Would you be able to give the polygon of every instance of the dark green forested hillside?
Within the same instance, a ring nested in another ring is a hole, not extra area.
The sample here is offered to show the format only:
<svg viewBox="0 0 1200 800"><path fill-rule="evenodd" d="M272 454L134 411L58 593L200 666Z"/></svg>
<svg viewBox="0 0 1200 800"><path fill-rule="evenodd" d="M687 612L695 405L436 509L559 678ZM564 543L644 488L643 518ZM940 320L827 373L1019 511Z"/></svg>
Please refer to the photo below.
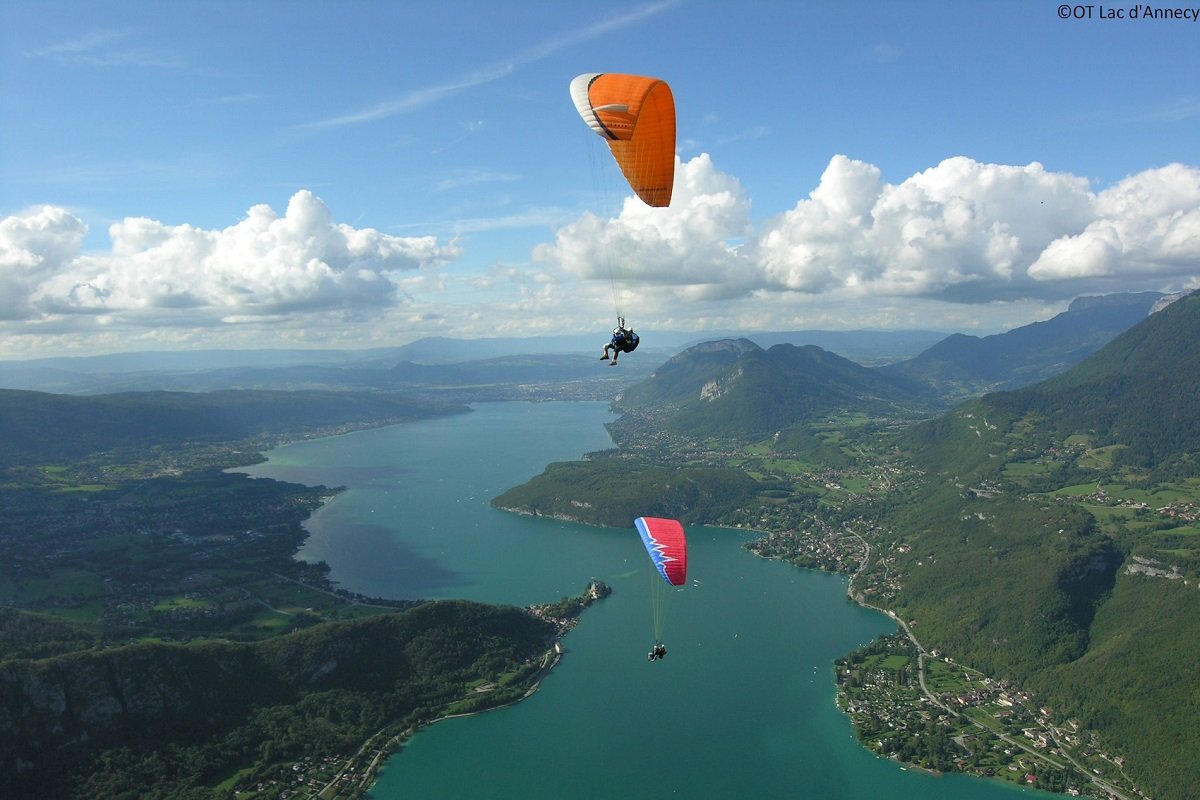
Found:
<svg viewBox="0 0 1200 800"><path fill-rule="evenodd" d="M1168 306L1141 325L1136 326L1069 371L1025 389L992 394L964 404L940 418L914 428L904 439L905 447L929 467L970 472L985 467L995 471L1014 458L1036 456L1053 442L1061 442L1074 435L1088 437L1090 447L1114 446L1117 463L1187 475L1200 466L1193 456L1200 452L1200 340L1200 296L1192 295Z"/></svg>
<svg viewBox="0 0 1200 800"><path fill-rule="evenodd" d="M660 368L652 378L627 390L618 400L619 407L634 411L656 411L665 415L664 427L671 432L696 437L759 439L819 420L830 414L882 415L927 410L930 401L909 385L814 346L776 345L765 351L745 340L709 343L689 349Z"/></svg>
<svg viewBox="0 0 1200 800"><path fill-rule="evenodd" d="M0 400L0 580L0 798L218 798L277 795L297 780L291 769L296 760L347 766L368 739L382 731L379 749L404 726L431 718L453 701L457 710L476 710L518 698L541 671L547 639L558 628L520 610L463 603L431 603L401 614L395 608L415 605L360 597L328 583L326 566L293 558L305 535L300 523L333 490L250 478L224 469L254 461L263 442L465 411L462 407L385 394L238 391L195 394L161 392L83 397L3 390ZM485 681L495 684L489 692L471 691Z"/></svg>
<svg viewBox="0 0 1200 800"><path fill-rule="evenodd" d="M42 658L88 648L96 644L98 640L97 634L84 626L43 613L31 613L13 608L0 608L0 658Z"/></svg>
<svg viewBox="0 0 1200 800"><path fill-rule="evenodd" d="M118 448L130 449L196 441L226 441L266 435L358 424L406 421L441 414L466 411L465 407L417 399L400 394L302 391L298 392L239 390L207 393L143 392L88 396L76 396L0 389L0 465L42 463Z"/></svg>
<svg viewBox="0 0 1200 800"><path fill-rule="evenodd" d="M698 344L673 357L660 367L647 379L624 391L619 398L621 405L630 408L639 408L681 404L698 396L704 386L725 374L742 357L748 353L761 352L761 348L747 339L728 339Z"/></svg>
<svg viewBox="0 0 1200 800"><path fill-rule="evenodd" d="M492 504L499 508L614 527L629 527L638 516L659 516L679 519L685 523L711 521L745 504L748 498L764 487L740 471L722 468L695 468L675 469L639 460L610 457L584 462L553 463L539 476L494 498Z"/></svg>
<svg viewBox="0 0 1200 800"><path fill-rule="evenodd" d="M1066 311L1049 320L1030 324L1007 332L984 337L955 334L939 342L914 358L880 367L881 373L922 383L942 396L959 399L998 389L1013 389L1040 381L1067 370L1145 318L1162 295L1156 292L1076 298Z"/></svg>
<svg viewBox="0 0 1200 800"><path fill-rule="evenodd" d="M1200 705L1200 606L1200 531L1194 521L1200 474L1200 295L1191 295L1156 313L1063 375L1020 391L989 395L904 434L903 448L928 471L925 482L888 521L907 547L895 560L904 577L894 605L905 618L915 619L921 634L961 659L1034 688L1060 711L1112 737L1131 757L1129 771L1157 798L1191 798L1200 782L1200 765L1190 756L1200 744L1190 721Z"/></svg>
<svg viewBox="0 0 1200 800"><path fill-rule="evenodd" d="M322 625L255 643L208 641L190 644L146 643L35 660L0 661L0 794L7 798L167 798L216 796L210 788L237 770L260 766L246 775L245 782L303 757L352 752L379 729L405 719L412 723L434 716L446 703L464 696L473 682L518 676L545 648L556 627L519 609L456 601L425 604L409 611ZM483 699L490 703L505 699L502 687Z"/></svg>

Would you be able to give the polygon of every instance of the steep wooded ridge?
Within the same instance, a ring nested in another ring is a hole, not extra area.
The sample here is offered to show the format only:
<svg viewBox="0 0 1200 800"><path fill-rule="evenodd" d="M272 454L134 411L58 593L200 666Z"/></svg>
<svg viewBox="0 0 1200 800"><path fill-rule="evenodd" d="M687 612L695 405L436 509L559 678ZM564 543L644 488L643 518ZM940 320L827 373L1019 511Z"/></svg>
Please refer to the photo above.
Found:
<svg viewBox="0 0 1200 800"><path fill-rule="evenodd" d="M1059 374L1077 364L1126 330L1144 320L1164 295L1154 292L1081 297L1072 302L1066 311L1049 320L1020 327L1007 332L983 337L955 333L913 358L880 367L880 372L893 378L904 379L923 386L945 398L960 400L989 391L1017 389Z"/></svg>
<svg viewBox="0 0 1200 800"><path fill-rule="evenodd" d="M621 409L634 412L668 412L665 427L670 431L694 436L757 439L837 413L858 413L872 416L928 410L930 398L905 380L896 380L815 346L774 345L766 351L746 339L710 342L692 348L666 362L651 378L626 390L616 401Z"/></svg>
<svg viewBox="0 0 1200 800"><path fill-rule="evenodd" d="M1192 294L1171 304L1118 337L1071 370L1036 385L1019 390L991 394L966 403L936 420L915 427L901 439L919 463L931 469L999 473L1008 462L1040 456L1040 448L1077 436L1091 448L1112 447L1109 455L1117 467L1153 469L1152 474L1136 476L1143 480L1175 473L1180 477L1196 476L1198 463L1193 456L1200 450L1200 374L1200 295Z"/></svg>
<svg viewBox="0 0 1200 800"><path fill-rule="evenodd" d="M470 685L520 670L542 655L556 627L520 609L446 600L363 620L324 624L260 642L141 643L117 648L82 651L49 659L0 661L0 795L7 798L208 797L220 777L256 763L287 762L314 755L351 752L377 731L394 723L416 724L435 715L442 706L467 694Z"/></svg>
<svg viewBox="0 0 1200 800"><path fill-rule="evenodd" d="M1173 303L1125 333L1068 372L1026 389L985 396L904 434L904 449L928 471L926 484L892 523L909 549L896 560L907 578L895 601L903 616L918 619L923 635L990 672L1014 676L1063 711L1112 736L1130 754L1130 769L1156 798L1189 797L1200 784L1200 765L1192 756L1200 742L1191 722L1200 709L1200 602L1200 547L1194 526L1200 457L1200 294ZM1067 502L1086 492L1089 502Z"/></svg>

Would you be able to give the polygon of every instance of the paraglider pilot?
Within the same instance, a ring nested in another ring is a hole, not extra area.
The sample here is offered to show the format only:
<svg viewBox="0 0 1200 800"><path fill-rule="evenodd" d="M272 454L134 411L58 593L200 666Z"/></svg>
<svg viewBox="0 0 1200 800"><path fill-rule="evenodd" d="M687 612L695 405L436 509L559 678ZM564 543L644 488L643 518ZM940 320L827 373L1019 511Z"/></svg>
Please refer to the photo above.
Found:
<svg viewBox="0 0 1200 800"><path fill-rule="evenodd" d="M664 658L667 652L665 647L662 643L656 642L653 646L648 654L648 661L660 660Z"/></svg>
<svg viewBox="0 0 1200 800"><path fill-rule="evenodd" d="M625 327L625 322L623 318L618 318L618 326L614 329L611 341L604 346L601 360L610 360L610 365L615 365L621 352L631 352L636 349L640 341L638 335ZM609 353L612 349L611 358Z"/></svg>

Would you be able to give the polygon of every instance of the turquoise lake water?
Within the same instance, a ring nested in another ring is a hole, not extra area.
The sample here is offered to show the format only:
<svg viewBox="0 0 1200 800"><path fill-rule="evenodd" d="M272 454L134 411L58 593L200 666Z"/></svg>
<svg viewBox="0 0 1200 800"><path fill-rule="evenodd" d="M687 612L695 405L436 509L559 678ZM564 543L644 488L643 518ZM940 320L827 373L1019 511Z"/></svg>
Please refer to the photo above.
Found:
<svg viewBox="0 0 1200 800"><path fill-rule="evenodd" d="M329 562L333 579L348 590L392 598L457 598L522 605L578 594L593 576L611 585L615 593L585 612L581 624L564 639L566 655L533 697L517 705L472 717L439 722L415 735L387 764L370 796L374 800L409 798L487 798L523 800L574 798L766 798L996 800L1049 795L962 776L931 776L876 757L856 742L851 725L835 706L832 660L894 628L889 619L846 600L846 578L756 558L742 548L743 532L689 527L689 585L672 595L664 627L667 658L650 664L645 655L652 641L650 565L632 522L627 530L594 528L496 511L489 499L541 472L548 464L612 446L603 424L613 418L604 403L482 403L468 414L290 445L271 452L269 462L243 471L284 480L349 487L310 518L303 558Z"/></svg>

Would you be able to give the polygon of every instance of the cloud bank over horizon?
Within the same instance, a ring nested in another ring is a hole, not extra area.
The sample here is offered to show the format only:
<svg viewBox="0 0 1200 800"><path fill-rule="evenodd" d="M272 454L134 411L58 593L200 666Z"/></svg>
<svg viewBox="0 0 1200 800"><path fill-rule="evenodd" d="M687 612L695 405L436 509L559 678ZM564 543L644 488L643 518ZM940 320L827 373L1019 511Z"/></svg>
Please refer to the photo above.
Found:
<svg viewBox="0 0 1200 800"><path fill-rule="evenodd" d="M1143 285L1193 287L1200 269L1200 169L1176 163L1142 172L1094 194L1085 178L1047 171L1040 163L1018 166L981 163L965 157L952 157L898 184L885 183L877 166L835 155L808 197L751 232L750 203L735 179L718 171L704 154L677 166L676 190L670 209L649 209L629 199L617 217L605 221L590 215L560 230L554 243L537 249L536 258L559 265L580 278L603 278L598 268L612 251L637 264L626 267L634 280L670 291L683 300L704 287L713 299L784 293L864 298L923 298L954 303L1068 299L1083 293L1119 291Z"/></svg>
<svg viewBox="0 0 1200 800"><path fill-rule="evenodd" d="M874 165L835 154L810 194L779 215L754 223L750 198L735 177L719 170L707 154L677 164L675 196L669 209L650 209L631 197L609 217L586 213L534 248L527 265L508 265L489 279L487 293L471 303L471 276L456 268L467 245L430 236L401 237L337 222L323 201L307 189L292 195L282 216L266 205L254 205L239 222L219 231L130 217L110 225L108 251L83 252L88 223L62 207L42 206L0 220L0 331L48 344L57 336L86 336L121 330L161 341L203 343L205 334L237 326L252 329L254 342L270 341L272 331L307 329L311 337L330 330L330 342L379 344L380 321L403 313L417 335L493 336L513 308L534 328L586 331L602 316L609 282L637 303L641 315L688 331L723 326L765 329L830 326L830 316L807 312L810 307L857 309L840 327L908 327L905 319L880 310L920 302L952 319L980 306L1023 302L1037 308L1085 294L1143 290L1175 291L1200 286L1200 168L1177 163L1148 169L1095 192L1086 178L1047 170L1039 162L1017 167L954 157L891 185ZM574 310L561 305L575 296Z"/></svg>
<svg viewBox="0 0 1200 800"><path fill-rule="evenodd" d="M308 312L393 306L401 301L396 274L450 263L461 254L455 243L440 244L434 236L400 238L335 222L329 208L308 190L293 195L282 217L266 205L256 205L236 224L220 230L205 230L189 225L169 225L147 218L125 218L107 229L112 245L108 253L88 254L79 251L88 228L84 222L61 208L48 206L0 221L0 280L5 290L0 306L0 319L21 321L59 317L118 317L130 323L144 317L155 324L211 325L251 318L272 318Z"/></svg>

